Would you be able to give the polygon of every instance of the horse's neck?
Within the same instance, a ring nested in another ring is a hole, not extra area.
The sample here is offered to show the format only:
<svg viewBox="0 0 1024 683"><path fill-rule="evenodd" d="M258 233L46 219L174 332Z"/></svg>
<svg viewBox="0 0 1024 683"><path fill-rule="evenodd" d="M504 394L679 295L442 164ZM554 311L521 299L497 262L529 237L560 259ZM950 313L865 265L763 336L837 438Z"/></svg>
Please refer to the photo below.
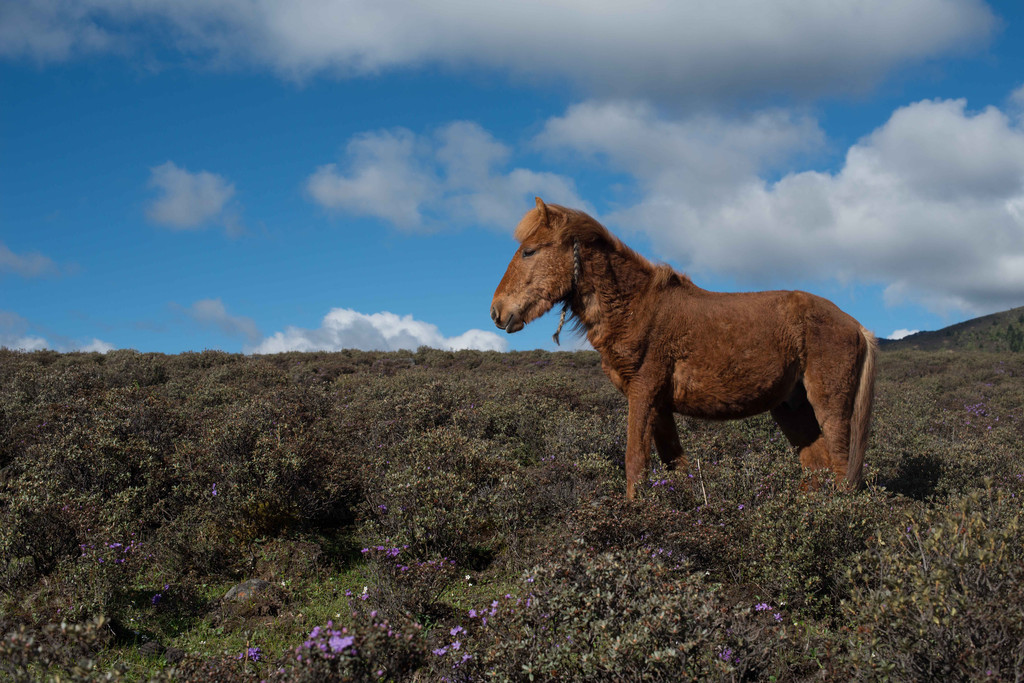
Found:
<svg viewBox="0 0 1024 683"><path fill-rule="evenodd" d="M637 255L609 251L596 254L589 258L584 257L585 263L573 306L574 312L586 331L590 344L602 354L615 352L615 347L624 341L639 322L637 318L644 313L641 300L647 292L654 274L652 267Z"/></svg>

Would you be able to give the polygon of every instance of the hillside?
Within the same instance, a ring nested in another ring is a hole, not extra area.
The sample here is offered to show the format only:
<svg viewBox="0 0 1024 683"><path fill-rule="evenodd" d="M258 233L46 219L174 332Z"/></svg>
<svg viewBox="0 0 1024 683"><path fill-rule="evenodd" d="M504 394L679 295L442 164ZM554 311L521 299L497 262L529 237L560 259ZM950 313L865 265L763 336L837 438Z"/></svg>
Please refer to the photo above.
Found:
<svg viewBox="0 0 1024 683"><path fill-rule="evenodd" d="M211 351L184 354L0 352L0 681L350 681L627 681L1015 680L1024 661L1024 477L1020 444L1024 442L1024 354L907 351L881 354L865 490L851 493L811 486L784 436L767 414L732 422L676 421L692 469L667 473L655 460L637 501L625 501L626 402L603 374L596 352L446 352L423 349L416 353L338 352L245 356Z"/></svg>
<svg viewBox="0 0 1024 683"><path fill-rule="evenodd" d="M936 331L919 332L899 340L881 340L882 348L887 349L950 350L977 350L995 352L1017 352L1024 351L1024 306L976 318L949 326Z"/></svg>

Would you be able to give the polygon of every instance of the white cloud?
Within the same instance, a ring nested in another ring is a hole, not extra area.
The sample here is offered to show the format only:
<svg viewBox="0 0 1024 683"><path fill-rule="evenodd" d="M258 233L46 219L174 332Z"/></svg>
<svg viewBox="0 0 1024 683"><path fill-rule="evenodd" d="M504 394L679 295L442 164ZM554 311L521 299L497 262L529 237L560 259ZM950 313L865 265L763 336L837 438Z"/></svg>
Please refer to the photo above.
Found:
<svg viewBox="0 0 1024 683"><path fill-rule="evenodd" d="M307 189L312 198L326 208L347 210L353 213L380 217L406 229L422 224L421 205L438 192L438 183L428 168L422 167L415 149L416 141L414 134L405 129L360 134L347 144L346 155L347 175L339 173L336 163L322 166L307 180Z"/></svg>
<svg viewBox="0 0 1024 683"><path fill-rule="evenodd" d="M0 310L0 348L24 351L35 351L47 349L51 349L63 352L76 351L96 351L105 353L117 347L96 338L85 344L69 340L59 344L52 343L43 337L32 333L30 322L18 314Z"/></svg>
<svg viewBox="0 0 1024 683"><path fill-rule="evenodd" d="M453 222L463 225L479 225L507 229L518 220L535 195L540 194L552 201L583 206L572 181L556 174L520 168L503 170L512 151L476 123L460 121L446 125L431 136L418 136L404 129L359 134L347 145L343 171L335 164L322 165L307 179L306 190L315 201L326 208L381 218L405 230L430 230Z"/></svg>
<svg viewBox="0 0 1024 683"><path fill-rule="evenodd" d="M260 343L246 349L250 353L264 354L291 351L339 350L349 348L368 350L381 350L416 349L423 346L449 350L471 349L504 351L507 347L505 340L495 333L474 329L454 337L444 337L435 325L414 319L411 315L399 316L389 312L365 314L349 309L336 308L331 310L324 318L319 328L311 330L291 326L266 338Z"/></svg>
<svg viewBox="0 0 1024 683"><path fill-rule="evenodd" d="M887 284L886 301L915 300L936 311L987 312L1021 304L1024 297L1024 129L997 109L969 112L963 100L923 101L898 109L884 125L849 149L842 167L835 173L812 171L788 173L772 184L763 180L764 170L804 145L804 138L821 139L814 123L782 114L756 115L748 123L667 121L638 106L586 105L570 109L566 116L550 121L538 141L602 155L613 167L633 173L643 198L635 205L606 217L615 227L643 230L661 255L698 272L719 272L755 284L826 278Z"/></svg>
<svg viewBox="0 0 1024 683"><path fill-rule="evenodd" d="M25 277L35 277L54 274L58 272L58 268L51 259L37 252L19 254L14 252L0 241L0 273L11 273Z"/></svg>
<svg viewBox="0 0 1024 683"><path fill-rule="evenodd" d="M745 118L730 119L709 115L698 115L680 120L669 120L659 116L649 104L641 102L591 102L571 106L564 116L549 119L535 143L545 149L569 149L598 157L631 174L648 190L705 201L733 192L737 184L782 164L797 154L811 152L823 145L824 134L813 119L782 110L759 111Z"/></svg>
<svg viewBox="0 0 1024 683"><path fill-rule="evenodd" d="M77 349L77 350L85 352L93 352L106 353L116 348L114 345L95 338L91 342Z"/></svg>
<svg viewBox="0 0 1024 683"><path fill-rule="evenodd" d="M921 330L913 329L914 330L906 329L897 329L892 332L887 338L891 340L899 340L911 335L916 334Z"/></svg>
<svg viewBox="0 0 1024 683"><path fill-rule="evenodd" d="M169 161L151 169L150 186L159 190L161 194L148 207L147 216L153 222L175 229L195 229L215 221L224 224L229 232L237 232L240 227L236 217L224 209L236 190L223 176L205 171L192 173Z"/></svg>
<svg viewBox="0 0 1024 683"><path fill-rule="evenodd" d="M235 316L228 313L221 299L201 299L183 311L190 317L201 324L218 328L227 336L243 337L250 343L257 343L262 336L254 321L250 318L241 316Z"/></svg>
<svg viewBox="0 0 1024 683"><path fill-rule="evenodd" d="M24 55L41 62L65 60L77 54L108 51L114 49L117 41L97 23L100 8L86 3L64 2L59 0L26 0L3 3L0 7L0 56L15 57Z"/></svg>
<svg viewBox="0 0 1024 683"><path fill-rule="evenodd" d="M1012 91L1008 99L1008 111L1020 121L1024 121L1024 83Z"/></svg>
<svg viewBox="0 0 1024 683"><path fill-rule="evenodd" d="M800 94L862 89L899 65L981 45L990 37L997 22L988 6L979 0L794 0L721 0L715 3L642 0L626 3L603 0L521 0L517 2L440 2L424 0L295 0L285 3L250 0L15 0L5 3L0 17L2 54L27 55L46 62L111 49L134 55L157 45L179 50L190 61L197 57L219 67L262 66L293 79L324 71L345 76L426 65L491 69L533 79L567 81L601 95L691 98L784 90Z"/></svg>

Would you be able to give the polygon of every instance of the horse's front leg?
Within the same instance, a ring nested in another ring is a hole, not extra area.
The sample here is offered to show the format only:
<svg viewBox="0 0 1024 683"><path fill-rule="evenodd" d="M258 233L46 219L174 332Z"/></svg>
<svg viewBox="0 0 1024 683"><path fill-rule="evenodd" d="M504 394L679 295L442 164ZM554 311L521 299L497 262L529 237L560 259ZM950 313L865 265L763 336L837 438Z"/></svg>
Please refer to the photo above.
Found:
<svg viewBox="0 0 1024 683"><path fill-rule="evenodd" d="M646 475L649 464L653 423L657 412L654 406L655 391L649 389L642 382L634 381L629 386L629 398L626 456L625 460L627 485L626 495L631 501L635 498L637 485Z"/></svg>

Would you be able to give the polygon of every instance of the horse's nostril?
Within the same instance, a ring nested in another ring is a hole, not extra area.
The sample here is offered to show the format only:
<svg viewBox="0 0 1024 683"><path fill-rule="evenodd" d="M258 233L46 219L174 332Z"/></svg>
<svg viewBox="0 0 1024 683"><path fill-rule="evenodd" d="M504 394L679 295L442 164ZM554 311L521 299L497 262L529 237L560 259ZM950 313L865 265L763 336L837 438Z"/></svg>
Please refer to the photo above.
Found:
<svg viewBox="0 0 1024 683"><path fill-rule="evenodd" d="M498 318L498 312L496 307L492 305L490 312L491 319L496 322Z"/></svg>

